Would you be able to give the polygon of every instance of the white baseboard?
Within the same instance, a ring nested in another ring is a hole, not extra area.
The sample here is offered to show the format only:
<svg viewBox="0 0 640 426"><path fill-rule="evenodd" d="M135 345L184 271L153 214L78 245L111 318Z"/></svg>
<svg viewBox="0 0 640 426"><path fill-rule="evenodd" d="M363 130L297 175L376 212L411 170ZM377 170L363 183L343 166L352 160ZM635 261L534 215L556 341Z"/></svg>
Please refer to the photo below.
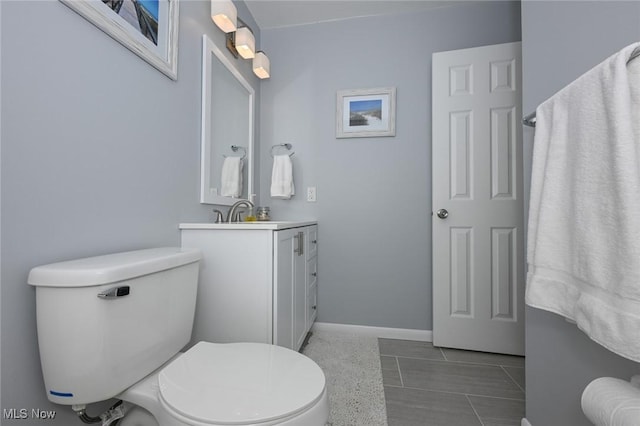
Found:
<svg viewBox="0 0 640 426"><path fill-rule="evenodd" d="M432 342L432 330L405 329L365 326L343 324L316 322L311 328L320 331L331 331L367 335L382 338L398 339L419 341Z"/></svg>
<svg viewBox="0 0 640 426"><path fill-rule="evenodd" d="M521 426L532 426L530 422L525 418L522 418L521 421Z"/></svg>

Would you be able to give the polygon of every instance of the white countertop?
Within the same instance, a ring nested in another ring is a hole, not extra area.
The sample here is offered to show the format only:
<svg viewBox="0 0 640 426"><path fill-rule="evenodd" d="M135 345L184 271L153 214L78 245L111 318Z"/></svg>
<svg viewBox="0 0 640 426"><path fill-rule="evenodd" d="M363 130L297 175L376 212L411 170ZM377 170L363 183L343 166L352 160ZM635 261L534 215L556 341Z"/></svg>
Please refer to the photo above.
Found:
<svg viewBox="0 0 640 426"><path fill-rule="evenodd" d="M312 220L305 221L265 221L245 222L223 223L179 223L179 229L188 230L241 230L280 230L305 226L312 225L316 225L318 221Z"/></svg>

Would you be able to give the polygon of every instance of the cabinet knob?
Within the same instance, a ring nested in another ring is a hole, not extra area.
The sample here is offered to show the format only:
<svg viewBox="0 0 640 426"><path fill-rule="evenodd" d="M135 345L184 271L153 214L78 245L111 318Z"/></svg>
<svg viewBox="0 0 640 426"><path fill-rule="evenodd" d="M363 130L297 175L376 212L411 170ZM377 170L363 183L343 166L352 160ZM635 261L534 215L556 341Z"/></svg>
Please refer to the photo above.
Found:
<svg viewBox="0 0 640 426"><path fill-rule="evenodd" d="M317 244L317 239L315 239L311 241L313 244Z"/></svg>
<svg viewBox="0 0 640 426"><path fill-rule="evenodd" d="M316 310L317 308L316 304L315 306L314 304L312 307L313 310Z"/></svg>
<svg viewBox="0 0 640 426"><path fill-rule="evenodd" d="M310 274L314 277L317 277L317 272L313 272Z"/></svg>

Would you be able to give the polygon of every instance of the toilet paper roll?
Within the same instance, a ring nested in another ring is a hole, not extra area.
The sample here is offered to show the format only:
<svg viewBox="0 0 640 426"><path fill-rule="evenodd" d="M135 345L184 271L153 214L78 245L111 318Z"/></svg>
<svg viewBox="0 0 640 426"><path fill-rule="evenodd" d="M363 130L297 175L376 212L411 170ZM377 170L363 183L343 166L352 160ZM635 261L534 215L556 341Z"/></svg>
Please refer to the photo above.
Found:
<svg viewBox="0 0 640 426"><path fill-rule="evenodd" d="M628 403L623 404L613 415L611 426L634 426L640 425L640 402L636 401L634 404Z"/></svg>
<svg viewBox="0 0 640 426"><path fill-rule="evenodd" d="M604 377L593 380L584 390L581 401L582 409L586 417L596 426L638 426L640 423L640 389L628 382L623 380L609 377Z"/></svg>

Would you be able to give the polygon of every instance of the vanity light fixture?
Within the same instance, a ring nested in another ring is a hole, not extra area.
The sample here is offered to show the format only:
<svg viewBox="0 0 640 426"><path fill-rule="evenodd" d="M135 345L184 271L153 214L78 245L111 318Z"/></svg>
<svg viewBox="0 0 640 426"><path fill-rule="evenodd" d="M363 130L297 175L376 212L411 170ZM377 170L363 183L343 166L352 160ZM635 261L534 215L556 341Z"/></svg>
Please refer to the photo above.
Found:
<svg viewBox="0 0 640 426"><path fill-rule="evenodd" d="M237 29L235 33L235 47L239 55L245 59L250 59L254 58L255 54L255 39L253 34L251 30L246 25Z"/></svg>
<svg viewBox="0 0 640 426"><path fill-rule="evenodd" d="M261 79L266 79L270 77L270 63L269 59L264 52L258 51L255 55L253 62L253 73Z"/></svg>
<svg viewBox="0 0 640 426"><path fill-rule="evenodd" d="M237 16L237 9L231 0L211 0L211 17L214 22L222 31L226 33L226 44L227 48L233 55L236 59L240 56L245 59L253 59L253 72L261 79L265 79L270 77L270 62L267 56L262 51L256 52L255 47L255 37L250 27Z"/></svg>
<svg viewBox="0 0 640 426"><path fill-rule="evenodd" d="M237 9L231 0L211 0L211 17L215 24L225 33L230 33L237 30Z"/></svg>

